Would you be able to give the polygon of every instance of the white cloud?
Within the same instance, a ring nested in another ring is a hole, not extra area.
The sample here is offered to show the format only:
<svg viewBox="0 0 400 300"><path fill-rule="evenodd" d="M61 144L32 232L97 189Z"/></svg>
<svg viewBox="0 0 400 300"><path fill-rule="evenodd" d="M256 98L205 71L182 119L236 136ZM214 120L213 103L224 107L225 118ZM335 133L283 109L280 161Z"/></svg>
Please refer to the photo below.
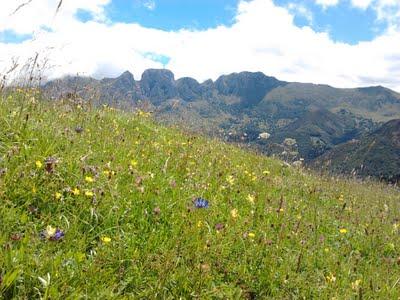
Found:
<svg viewBox="0 0 400 300"><path fill-rule="evenodd" d="M304 18L308 21L308 23L310 26L313 22L313 15L311 11L305 6L301 4L297 3L289 3L288 6L287 6L290 12L298 16L300 16Z"/></svg>
<svg viewBox="0 0 400 300"><path fill-rule="evenodd" d="M352 5L356 7L361 9L365 9L369 7L372 4L373 0L351 0Z"/></svg>
<svg viewBox="0 0 400 300"><path fill-rule="evenodd" d="M338 4L339 2L339 0L316 0L316 3L323 6L325 8L329 6L334 6Z"/></svg>
<svg viewBox="0 0 400 300"><path fill-rule="evenodd" d="M143 6L148 9L150 10L154 10L156 7L156 5L155 1L151 0L147 0L143 2Z"/></svg>
<svg viewBox="0 0 400 300"><path fill-rule="evenodd" d="M138 80L145 68L163 68L162 64L145 53L153 53L171 58L166 67L172 70L177 77L190 76L202 81L210 78L215 79L222 74L243 71L260 71L283 80L304 82L325 83L340 87L349 87L381 84L400 91L400 68L395 67L400 64L400 31L393 29L372 41L351 45L333 42L327 33L317 33L309 27L298 28L293 23L293 16L288 8L278 7L270 0L257 0L240 2L234 24L200 31L181 30L176 32L165 31L143 27L138 24L115 24L97 21L104 18L104 5L107 1L93 0L93 6L84 8L98 15L98 20L82 23L73 17L75 10L85 5L77 2L54 19L53 5L48 6L49 14L42 17L50 22L39 22L33 17L31 21L37 27L45 25L51 28L52 32L40 31L36 32L34 40L18 44L0 44L0 72L6 69L11 57L20 57L20 62L38 52L43 57L48 58L52 66L48 74L51 78L76 73L99 76L115 76L126 70L130 70ZM30 11L26 8L26 16L34 16L34 12ZM8 26L14 29L8 22L3 28ZM23 20L28 25L30 20Z"/></svg>
<svg viewBox="0 0 400 300"><path fill-rule="evenodd" d="M398 29L400 28L400 0L351 0L351 5L356 8L360 9L365 10L369 8L373 9L377 13L378 21L383 21L388 23L389 27L393 28ZM315 0L316 3L320 5L325 9L330 6L334 6L338 5L342 1L346 0Z"/></svg>
<svg viewBox="0 0 400 300"><path fill-rule="evenodd" d="M381 20L388 22L389 25L392 30L396 30L399 31L400 29L400 1L396 0L379 0L375 5L374 9L375 8L378 14L378 19Z"/></svg>
<svg viewBox="0 0 400 300"><path fill-rule="evenodd" d="M32 33L40 29L41 26L52 27L54 23L67 22L74 20L74 16L78 9L83 9L91 12L96 21L105 21L104 10L104 6L112 0L92 0L88 1L74 0L63 1L61 8L56 17L55 12L60 0L34 0L28 3L28 0L18 0L14 1L4 0L0 4L0 31L7 30L11 30L19 34L23 34ZM14 13L17 7L21 8L15 13Z"/></svg>

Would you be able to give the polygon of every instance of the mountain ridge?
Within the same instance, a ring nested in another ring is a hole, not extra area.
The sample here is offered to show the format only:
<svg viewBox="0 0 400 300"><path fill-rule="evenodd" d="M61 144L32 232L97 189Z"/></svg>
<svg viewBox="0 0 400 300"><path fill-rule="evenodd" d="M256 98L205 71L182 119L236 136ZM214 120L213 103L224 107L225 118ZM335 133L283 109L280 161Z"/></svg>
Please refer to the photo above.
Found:
<svg viewBox="0 0 400 300"><path fill-rule="evenodd" d="M94 103L115 105L124 109L131 110L138 108L153 112L155 118L165 124L179 124L191 130L219 137L225 140L249 145L266 154L279 156L290 161L304 158L307 163L339 145L355 138L361 138L391 119L400 119L400 94L387 88L379 86L340 89L328 85L281 81L274 77L268 76L261 72L242 72L222 75L215 81L209 79L201 83L190 77L176 79L172 71L165 69L147 69L137 81L129 70L114 78L107 78L99 80L88 77L67 77L46 83L43 87L44 93L53 98L58 98L73 94L76 99L92 99ZM296 143L288 149L284 143L286 138L294 139ZM261 133L268 133L269 139L258 139Z"/></svg>

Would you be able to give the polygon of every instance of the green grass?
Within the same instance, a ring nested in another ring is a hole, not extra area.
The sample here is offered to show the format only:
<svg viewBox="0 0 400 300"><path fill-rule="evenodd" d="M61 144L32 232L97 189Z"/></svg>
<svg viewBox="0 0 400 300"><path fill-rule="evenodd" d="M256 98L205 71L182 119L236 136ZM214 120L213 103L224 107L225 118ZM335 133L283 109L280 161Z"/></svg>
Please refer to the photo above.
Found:
<svg viewBox="0 0 400 300"><path fill-rule="evenodd" d="M32 91L22 91L2 96L0 104L0 190L0 298L35 299L108 299L112 298L171 299L250 299L254 298L289 299L340 299L365 298L396 299L400 297L400 240L399 229L400 193L393 188L375 183L359 183L314 176L286 166L278 161L247 152L233 146L159 126L143 114L125 113L108 108L83 107L67 101L47 102ZM49 225L65 230L65 237L59 241L42 240L40 233ZM210 200L210 208L195 210L191 200L197 196ZM45 160L50 157L57 159L57 164L47 172ZM82 133L75 132L76 127L83 127ZM79 196L72 193L76 189L80 191ZM88 183L86 176L95 180Z"/></svg>

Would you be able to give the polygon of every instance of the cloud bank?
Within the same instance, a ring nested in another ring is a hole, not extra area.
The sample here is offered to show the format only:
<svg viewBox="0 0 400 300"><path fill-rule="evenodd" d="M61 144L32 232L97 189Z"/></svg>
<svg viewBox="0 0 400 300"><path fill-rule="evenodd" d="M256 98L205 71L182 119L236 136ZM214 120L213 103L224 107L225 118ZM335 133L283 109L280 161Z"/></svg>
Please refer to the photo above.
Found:
<svg viewBox="0 0 400 300"><path fill-rule="evenodd" d="M49 79L70 74L78 74L99 77L116 76L126 70L131 71L137 80L146 68L167 68L172 70L177 77L190 76L202 81L210 78L215 79L222 74L243 71L261 71L268 75L275 76L281 80L330 84L339 87L349 87L373 85L384 85L400 92L400 31L397 22L400 10L397 0L352 0L353 4L361 9L371 7L379 12L378 17L390 20L390 25L385 33L368 42L363 42L353 45L333 41L327 33L314 31L308 26L300 28L294 25L295 6L279 7L270 0L241 1L238 6L234 23L230 26L224 26L198 31L182 29L178 31L166 31L144 27L139 24L129 23L114 23L107 19L105 9L110 0L97 0L85 1L73 0L65 1L59 14L55 15L57 0L33 1L19 10L16 14L12 14L16 7L14 1L2 1L0 5L0 32L8 30L18 34L31 34L33 38L21 43L0 43L0 73L8 68L13 58L18 58L21 62L37 53L48 60L51 67L46 73ZM76 15L82 10L90 14L92 18L87 22L80 21ZM340 0L315 0L322 5L337 5ZM166 58L161 60L153 57Z"/></svg>

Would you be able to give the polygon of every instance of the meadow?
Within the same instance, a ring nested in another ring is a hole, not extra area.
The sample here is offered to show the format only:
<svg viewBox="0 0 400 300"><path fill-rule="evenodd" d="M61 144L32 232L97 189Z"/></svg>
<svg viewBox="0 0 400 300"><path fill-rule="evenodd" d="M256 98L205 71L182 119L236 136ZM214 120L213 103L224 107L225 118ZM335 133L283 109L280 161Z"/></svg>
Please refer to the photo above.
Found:
<svg viewBox="0 0 400 300"><path fill-rule="evenodd" d="M189 133L182 129L159 126L147 112L128 113L106 106L95 107L85 102L72 99L48 101L35 89L22 89L11 92L2 92L0 99L0 299L297 299L400 299L400 190L381 183L367 181L363 182L314 175L305 170L288 166L280 161L253 153L228 144Z"/></svg>

